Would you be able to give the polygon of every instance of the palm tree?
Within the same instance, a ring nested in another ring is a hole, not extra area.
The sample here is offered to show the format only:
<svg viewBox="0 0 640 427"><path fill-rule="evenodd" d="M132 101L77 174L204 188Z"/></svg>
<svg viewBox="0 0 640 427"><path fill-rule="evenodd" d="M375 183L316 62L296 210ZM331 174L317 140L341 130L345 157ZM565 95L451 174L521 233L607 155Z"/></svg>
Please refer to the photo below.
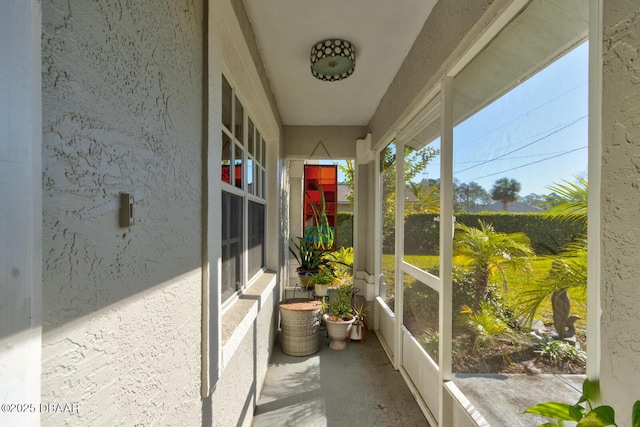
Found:
<svg viewBox="0 0 640 427"><path fill-rule="evenodd" d="M561 184L557 184L547 187L552 193L549 201L544 204L551 207L545 212L547 216L557 217L564 220L571 221L583 221L586 227L586 222L588 207L587 201L588 199L588 181L582 177L576 177L577 182L573 183L566 181Z"/></svg>
<svg viewBox="0 0 640 427"><path fill-rule="evenodd" d="M498 201L502 201L503 205L503 210L507 212L507 207L509 202L515 202L518 198L518 194L521 189L521 186L519 182L513 179L505 178L498 179L495 183L491 190L491 195L492 199Z"/></svg>
<svg viewBox="0 0 640 427"><path fill-rule="evenodd" d="M552 307L555 327L560 339L568 337L566 328L570 329L569 334L572 334L573 324L568 319L574 316L569 316L570 304L567 295L567 289L577 289L586 293L587 279L587 236L584 234L572 242L568 243L554 261L548 274L539 282L537 286L522 293L519 297L523 312L531 323L541 304L548 298L552 298ZM588 184L587 180L577 176L575 184L566 181L562 184L555 184L548 187L554 194L550 203L552 207L546 212L546 216L559 218L569 221L582 221L586 231ZM557 311L563 310L562 314Z"/></svg>
<svg viewBox="0 0 640 427"><path fill-rule="evenodd" d="M455 226L458 231L455 238L453 246L454 259L458 265L470 267L473 272L475 285L474 312L476 311L487 294L489 278L497 272L502 276L504 289L507 284L505 273L505 268L510 268L517 271L530 271L530 260L535 254L531 247L529 238L523 233L497 233L491 224L487 224L480 220L478 228L469 227L463 224Z"/></svg>
<svg viewBox="0 0 640 427"><path fill-rule="evenodd" d="M405 213L440 213L440 194L438 185L435 183L431 185L427 182L424 181L420 183L410 182L407 185L415 197L415 202L409 202Z"/></svg>

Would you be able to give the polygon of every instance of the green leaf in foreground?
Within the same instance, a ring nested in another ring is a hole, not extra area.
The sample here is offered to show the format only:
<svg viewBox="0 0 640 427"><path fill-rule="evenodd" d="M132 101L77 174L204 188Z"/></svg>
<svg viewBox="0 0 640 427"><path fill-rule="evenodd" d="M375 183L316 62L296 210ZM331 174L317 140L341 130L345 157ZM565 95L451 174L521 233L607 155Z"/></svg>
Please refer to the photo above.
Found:
<svg viewBox="0 0 640 427"><path fill-rule="evenodd" d="M583 419L578 422L577 426L582 427L595 427L616 426L615 419L615 414L613 408L609 406L604 405L595 408L587 414Z"/></svg>
<svg viewBox="0 0 640 427"><path fill-rule="evenodd" d="M557 420L580 421L583 415L581 407L561 402L547 402L535 405L525 410L524 413L528 413L553 418Z"/></svg>
<svg viewBox="0 0 640 427"><path fill-rule="evenodd" d="M632 427L640 427L640 401L636 401L633 406L632 413Z"/></svg>

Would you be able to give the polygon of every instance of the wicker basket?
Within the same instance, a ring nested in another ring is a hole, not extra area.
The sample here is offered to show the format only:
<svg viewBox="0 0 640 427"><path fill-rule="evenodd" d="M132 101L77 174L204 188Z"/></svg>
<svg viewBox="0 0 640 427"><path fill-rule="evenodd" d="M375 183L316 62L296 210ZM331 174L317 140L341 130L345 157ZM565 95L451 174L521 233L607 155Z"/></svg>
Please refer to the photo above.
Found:
<svg viewBox="0 0 640 427"><path fill-rule="evenodd" d="M285 300L280 303L281 327L281 343L283 352L292 356L306 356L316 353L319 349L319 337L318 333L320 325L321 316L321 302L298 298Z"/></svg>

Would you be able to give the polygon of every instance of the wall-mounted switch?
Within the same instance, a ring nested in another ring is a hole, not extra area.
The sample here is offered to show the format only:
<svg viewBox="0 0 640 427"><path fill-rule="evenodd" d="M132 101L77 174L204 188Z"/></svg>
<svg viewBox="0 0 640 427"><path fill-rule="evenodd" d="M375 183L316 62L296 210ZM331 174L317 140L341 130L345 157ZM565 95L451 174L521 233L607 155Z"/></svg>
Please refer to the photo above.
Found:
<svg viewBox="0 0 640 427"><path fill-rule="evenodd" d="M131 227L134 223L133 208L134 200L134 196L130 194L126 193L120 193L120 202L119 225L122 229L123 228Z"/></svg>

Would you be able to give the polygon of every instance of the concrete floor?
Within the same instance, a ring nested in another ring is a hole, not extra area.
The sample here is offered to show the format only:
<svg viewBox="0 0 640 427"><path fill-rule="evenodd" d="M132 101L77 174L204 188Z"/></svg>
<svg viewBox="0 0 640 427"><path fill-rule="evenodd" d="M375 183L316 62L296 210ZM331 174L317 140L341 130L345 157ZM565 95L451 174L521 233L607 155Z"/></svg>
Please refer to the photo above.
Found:
<svg viewBox="0 0 640 427"><path fill-rule="evenodd" d="M291 426L301 427L312 426L348 427L359 426L430 426L399 372L394 370L374 332L367 331L364 343L354 341L343 351L333 351L328 346L328 339L323 326L320 336L320 351L312 356L302 357L289 356L283 353L277 342L267 374L263 390L257 405L254 420L254 427Z"/></svg>
<svg viewBox="0 0 640 427"><path fill-rule="evenodd" d="M547 401L555 401L573 404L577 402L581 395L582 385L586 375L564 375L544 374L536 375L514 374L455 374L453 381L471 403L491 426L498 427L506 426L513 427L532 427L551 421L546 418L529 414L522 414L523 411L533 405Z"/></svg>
<svg viewBox="0 0 640 427"><path fill-rule="evenodd" d="M329 347L324 325L320 334L320 351L312 356L295 357L284 354L278 341L266 375L264 387L255 411L253 427L293 426L297 427L412 426L430 426L398 371L394 370L374 332L367 331L364 343L351 342L345 351L333 351ZM528 414L522 414L523 410L537 403L550 400L574 403L578 400L584 375L513 375L491 374L455 374L453 381L490 425L496 427L536 426L550 420Z"/></svg>

